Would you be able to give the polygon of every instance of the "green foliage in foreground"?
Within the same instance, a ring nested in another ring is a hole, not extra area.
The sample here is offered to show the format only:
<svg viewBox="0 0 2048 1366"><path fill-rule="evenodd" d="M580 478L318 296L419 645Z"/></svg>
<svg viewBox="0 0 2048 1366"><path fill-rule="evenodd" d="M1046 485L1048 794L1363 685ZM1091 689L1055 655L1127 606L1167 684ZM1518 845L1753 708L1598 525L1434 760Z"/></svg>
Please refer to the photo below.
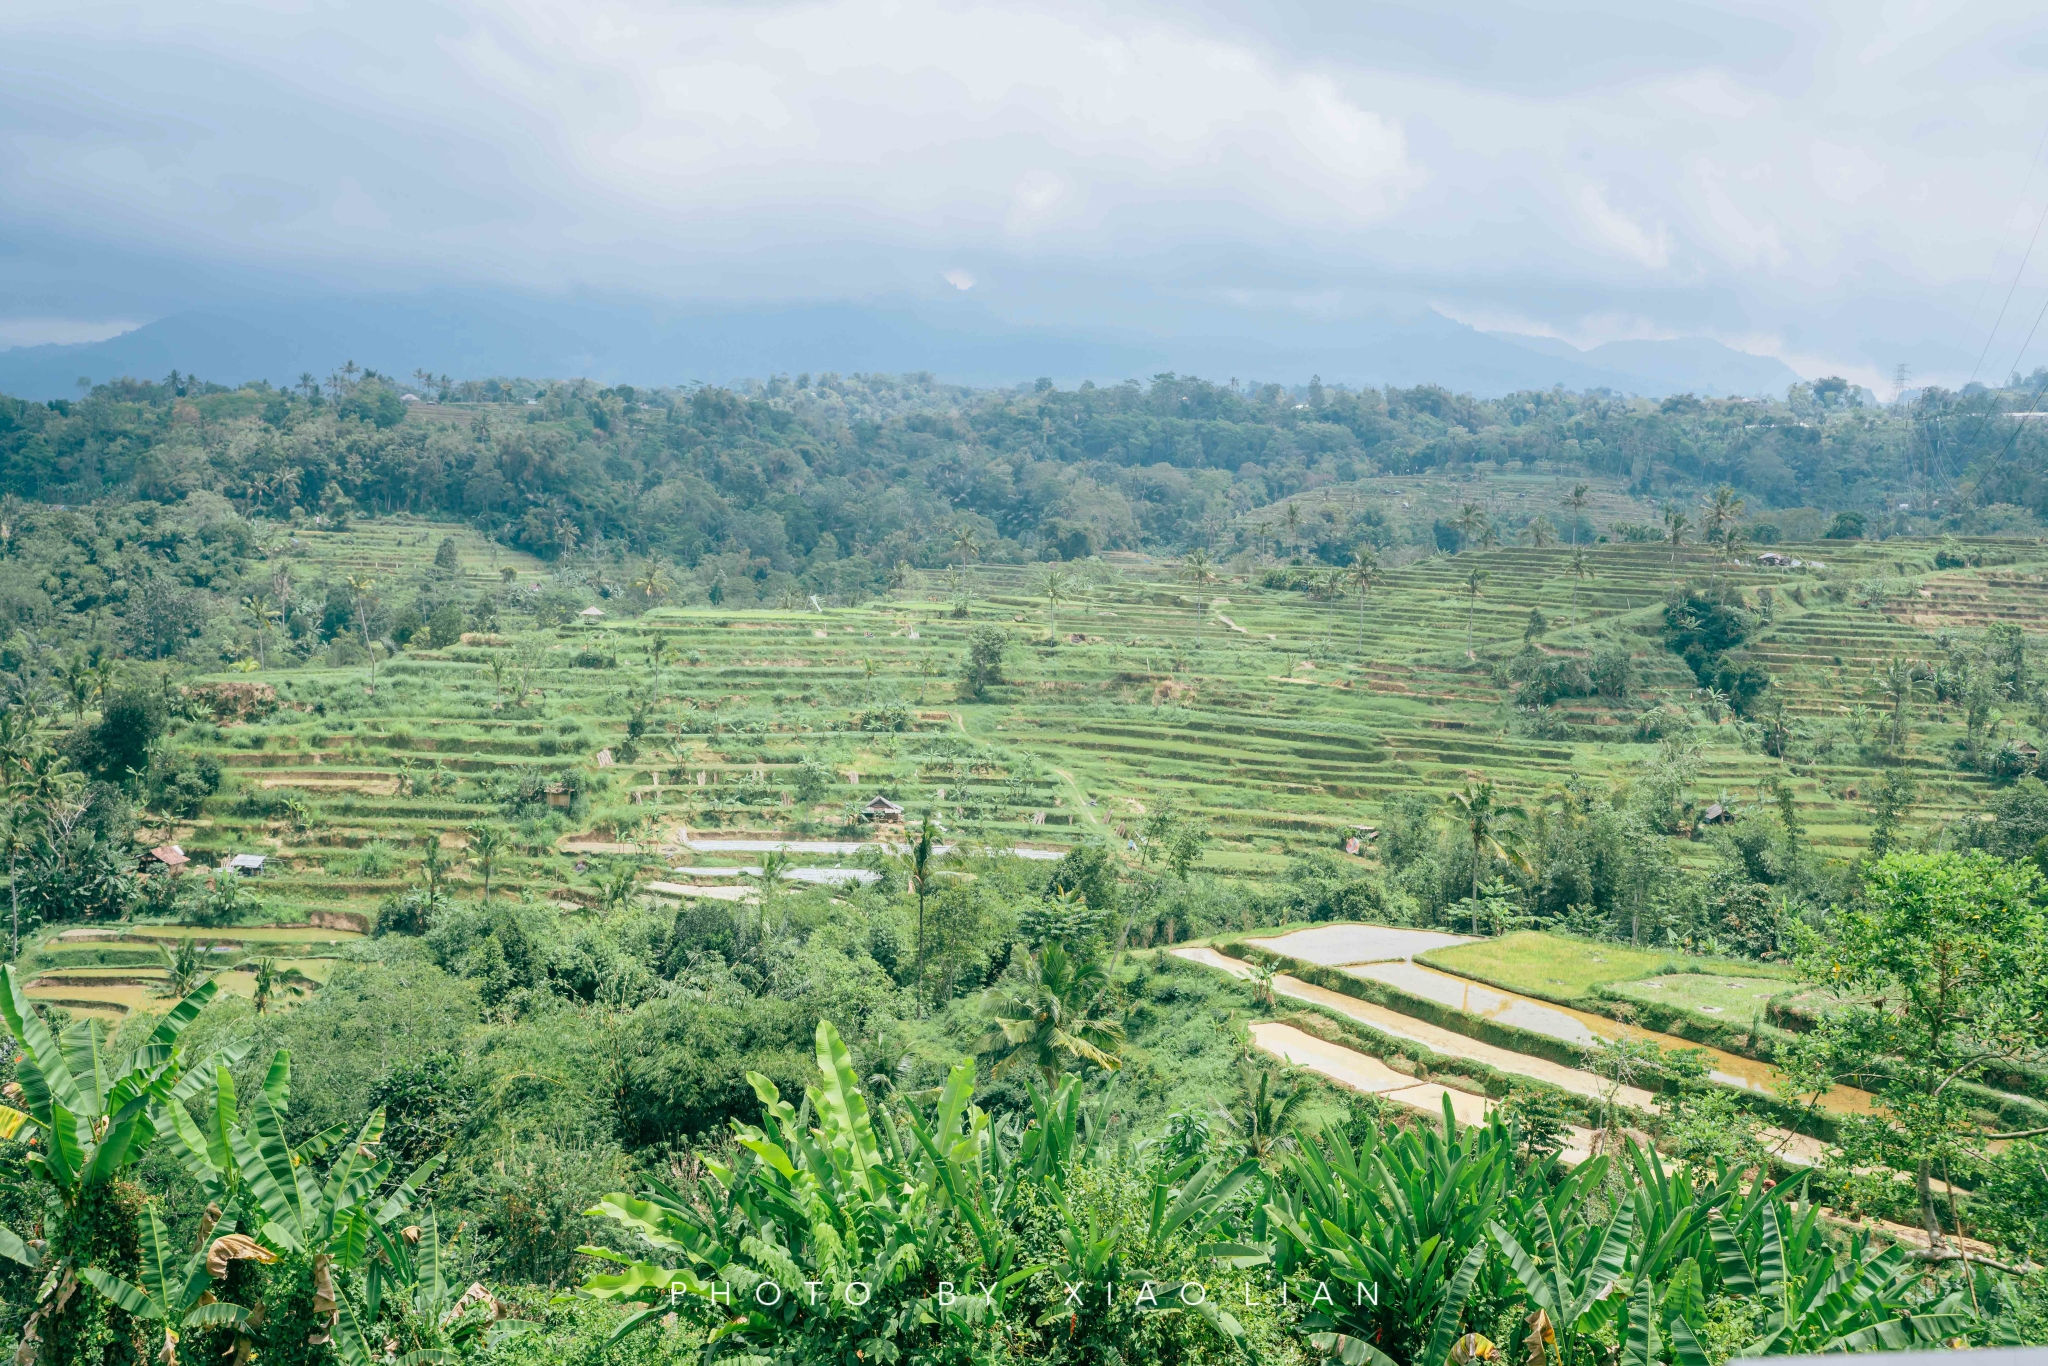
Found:
<svg viewBox="0 0 2048 1366"><path fill-rule="evenodd" d="M1503 1122L1459 1131L1447 1104L1441 1128L1367 1133L1357 1148L1342 1133L1298 1134L1295 1149L1267 1164L1101 1143L1072 1078L1049 1095L1033 1088L1031 1117L1005 1126L971 1104L972 1066L958 1065L928 1111L917 1103L871 1111L835 1029L818 1026L818 1074L801 1112L756 1074L764 1124L736 1126L737 1151L688 1189L653 1181L641 1198L615 1192L597 1208L659 1261L585 1248L619 1269L588 1278L586 1293L640 1307L614 1337L660 1322L688 1321L704 1333L704 1355L761 1361L1084 1362L1295 1358L1305 1349L1359 1366L1444 1362L1468 1328L1553 1343L1561 1366L1610 1361L1700 1366L1737 1355L1905 1348L1989 1335L1982 1310L2013 1291L1981 1269L1968 1284L1947 1284L1896 1247L1831 1242L1799 1188L1675 1172L1632 1142L1622 1163L1598 1156L1567 1176L1548 1160L1518 1161L1519 1136Z"/></svg>

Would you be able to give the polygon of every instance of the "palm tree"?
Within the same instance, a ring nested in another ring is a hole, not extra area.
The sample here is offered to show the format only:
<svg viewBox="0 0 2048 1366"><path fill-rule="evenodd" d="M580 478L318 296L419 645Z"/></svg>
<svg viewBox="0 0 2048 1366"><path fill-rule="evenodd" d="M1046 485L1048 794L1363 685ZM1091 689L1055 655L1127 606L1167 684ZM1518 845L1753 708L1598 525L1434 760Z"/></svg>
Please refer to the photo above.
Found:
<svg viewBox="0 0 2048 1366"><path fill-rule="evenodd" d="M1238 1062L1243 1097L1235 1108L1224 1108L1221 1113L1227 1125L1239 1133L1246 1152L1263 1166L1284 1140L1296 1114L1310 1099L1308 1079L1260 1066L1247 1057Z"/></svg>
<svg viewBox="0 0 2048 1366"><path fill-rule="evenodd" d="M1581 547L1573 547L1569 568L1573 580L1571 609L1572 615L1572 625L1576 625L1577 600L1580 580L1592 576L1585 552Z"/></svg>
<svg viewBox="0 0 2048 1366"><path fill-rule="evenodd" d="M1731 566L1738 565L1747 549L1749 543L1747 534L1740 526L1730 525L1724 530L1721 542L1724 560Z"/></svg>
<svg viewBox="0 0 2048 1366"><path fill-rule="evenodd" d="M964 587L969 582L964 569L968 563L978 561L983 548L970 525L964 523L955 530L952 540L952 547L959 560L949 575L949 583L955 585L954 590L964 608L971 608L971 593Z"/></svg>
<svg viewBox="0 0 2048 1366"><path fill-rule="evenodd" d="M671 584L658 560L650 558L639 575L629 584L650 602L658 602L667 596L671 588Z"/></svg>
<svg viewBox="0 0 2048 1366"><path fill-rule="evenodd" d="M1362 656L1365 650L1365 614L1367 599L1372 588L1381 575L1377 553L1368 547L1359 547L1344 571L1345 579L1358 595L1359 650Z"/></svg>
<svg viewBox="0 0 2048 1366"><path fill-rule="evenodd" d="M1571 530L1571 545L1577 549L1577 531L1589 503L1590 486L1586 483L1581 482L1574 485L1571 492L1564 501L1566 507L1570 509L1573 515Z"/></svg>
<svg viewBox="0 0 2048 1366"><path fill-rule="evenodd" d="M657 702L661 693L662 669L665 661L673 655L674 645L668 638L656 635L647 645L647 653L653 676L655 695Z"/></svg>
<svg viewBox="0 0 2048 1366"><path fill-rule="evenodd" d="M506 833L495 825L480 823L468 828L470 855L479 866L483 879L483 900L486 904L490 899L493 872L507 845Z"/></svg>
<svg viewBox="0 0 2048 1366"><path fill-rule="evenodd" d="M296 969L278 967L275 958L265 957L256 961L253 972L253 1004L258 1014L265 1014L273 996L279 993L301 996L306 995L309 979Z"/></svg>
<svg viewBox="0 0 2048 1366"><path fill-rule="evenodd" d="M1205 549L1198 547L1191 550L1184 556L1176 577L1181 581L1191 584L1196 589L1196 600L1194 608L1198 618L1198 630L1203 607L1200 597L1201 588L1217 579Z"/></svg>
<svg viewBox="0 0 2048 1366"><path fill-rule="evenodd" d="M1526 817L1523 808L1503 801L1493 782L1482 781L1475 786L1469 783L1463 791L1446 794L1445 801L1456 823L1463 828L1471 847L1471 905L1473 912L1473 934L1477 936L1481 864L1489 855L1513 862L1517 860L1514 825Z"/></svg>
<svg viewBox="0 0 2048 1366"><path fill-rule="evenodd" d="M8 859L10 886L10 919L9 960L18 960L20 923L18 861L21 854L34 848L37 829L43 819L40 811L17 800L10 800L4 813L0 815L0 848L4 848ZM10 797L14 796L14 784L9 784L7 790Z"/></svg>
<svg viewBox="0 0 2048 1366"><path fill-rule="evenodd" d="M82 726L83 715L92 697L92 678L90 667L82 655L75 655L67 661L63 676L68 694L72 702L75 722Z"/></svg>
<svg viewBox="0 0 2048 1366"><path fill-rule="evenodd" d="M1921 666L1894 655L1874 681L1876 690L1890 703L1892 713L1889 725L1889 747L1895 756L1902 750L1908 737L1909 705L1919 695L1925 674Z"/></svg>
<svg viewBox="0 0 2048 1366"><path fill-rule="evenodd" d="M1035 1068L1049 1089L1056 1087L1060 1074L1077 1061L1114 1072L1121 1066L1117 1052L1125 1041L1123 1025L1106 1014L1109 980L1103 966L1095 959L1076 959L1057 941L1028 958L1020 980L1008 995L991 1004L994 1027L978 1045L977 1052L994 1060L993 1073L999 1075L1021 1065Z"/></svg>
<svg viewBox="0 0 2048 1366"><path fill-rule="evenodd" d="M205 950L191 937L179 939L175 953L159 942L155 947L165 973L165 978L155 989L155 994L183 1000L213 975L206 967Z"/></svg>
<svg viewBox="0 0 2048 1366"><path fill-rule="evenodd" d="M1482 532L1490 526L1489 519L1477 503L1467 502L1461 506L1459 514L1452 525L1460 532L1461 541L1477 539Z"/></svg>
<svg viewBox="0 0 2048 1366"><path fill-rule="evenodd" d="M1048 603L1050 644L1057 646L1057 608L1061 602L1073 600L1073 575L1057 564L1048 566L1043 573L1037 586L1039 594L1045 597Z"/></svg>
<svg viewBox="0 0 2048 1366"><path fill-rule="evenodd" d="M1668 505L1663 509L1662 519L1667 530L1667 538L1672 548L1672 563L1675 579L1678 561L1678 552L1683 542L1684 533L1690 524L1687 515L1674 505Z"/></svg>
<svg viewBox="0 0 2048 1366"><path fill-rule="evenodd" d="M1490 576L1488 571L1483 569L1473 569L1460 589L1468 598L1468 654L1472 652L1474 621L1476 614L1476 603L1483 595L1483 587Z"/></svg>
<svg viewBox="0 0 2048 1366"><path fill-rule="evenodd" d="M259 667L267 669L266 639L270 623L277 613L267 591L259 590L243 598L241 605L253 624L259 659Z"/></svg>
<svg viewBox="0 0 2048 1366"><path fill-rule="evenodd" d="M925 971L926 900L936 873L934 867L938 854L932 810L928 808L920 824L916 840L908 846L903 856L907 874L908 890L917 898L918 912L917 948L918 988L922 993Z"/></svg>
<svg viewBox="0 0 2048 1366"><path fill-rule="evenodd" d="M1702 500L1705 510L1703 522L1707 542L1712 543L1720 540L1728 527L1741 516L1746 507L1746 502L1731 486L1724 484L1715 489L1710 496Z"/></svg>
<svg viewBox="0 0 2048 1366"><path fill-rule="evenodd" d="M619 868L599 885L599 906L602 914L631 909L638 888L636 870L629 864Z"/></svg>
<svg viewBox="0 0 2048 1366"><path fill-rule="evenodd" d="M1545 548L1555 540L1555 528L1546 516L1540 514L1528 524L1525 533L1533 546L1537 548Z"/></svg>
<svg viewBox="0 0 2048 1366"><path fill-rule="evenodd" d="M116 677L116 667L114 661L110 656L95 663L91 669L93 693L94 697L103 704L113 689Z"/></svg>
<svg viewBox="0 0 2048 1366"><path fill-rule="evenodd" d="M374 587L374 580L368 577L351 575L346 578L347 585L351 592L357 613L364 644L369 663L369 687L374 693L375 683L375 649L370 637L367 621L367 602L369 594Z"/></svg>

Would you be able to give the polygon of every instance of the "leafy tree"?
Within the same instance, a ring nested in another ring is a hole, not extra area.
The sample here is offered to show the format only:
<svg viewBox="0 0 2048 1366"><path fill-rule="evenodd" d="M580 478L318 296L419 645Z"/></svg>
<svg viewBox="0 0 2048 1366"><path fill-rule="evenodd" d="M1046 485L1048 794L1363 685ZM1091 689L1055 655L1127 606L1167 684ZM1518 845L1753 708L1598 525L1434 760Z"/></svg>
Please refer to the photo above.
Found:
<svg viewBox="0 0 2048 1366"><path fill-rule="evenodd" d="M1119 870L1116 859L1107 842L1098 837L1091 837L1072 847L1054 867L1047 889L1048 896L1069 891L1079 895L1091 910L1106 917L1115 914L1119 903Z"/></svg>
<svg viewBox="0 0 2048 1366"><path fill-rule="evenodd" d="M2032 866L1975 853L1889 854L1867 868L1860 898L1829 911L1823 930L1799 956L1801 971L1837 998L1809 1033L1796 1036L1784 1065L1810 1087L1838 1079L1864 1086L1878 1097L1880 1132L1870 1136L1876 1146L1915 1174L1922 1222L1937 1250L1947 1247L1930 1188L1934 1164L1954 1156L1971 1157L1979 1145L1965 1088L1993 1067L2048 1062L2048 912L2044 912L2042 876Z"/></svg>
<svg viewBox="0 0 2048 1366"><path fill-rule="evenodd" d="M970 632L964 682L969 696L978 700L985 697L988 688L1004 683L1002 671L1003 657L1009 643L1008 634L995 626L980 626Z"/></svg>
<svg viewBox="0 0 2048 1366"><path fill-rule="evenodd" d="M1867 531L1867 519L1863 514L1852 511L1842 511L1835 514L1830 524L1822 534L1824 539L1835 540L1861 540Z"/></svg>
<svg viewBox="0 0 2048 1366"><path fill-rule="evenodd" d="M1868 851L1873 858L1881 858L1891 851L1898 839L1900 828L1917 795L1916 786L1907 775L1897 770L1888 770L1880 781L1872 800L1872 825Z"/></svg>
<svg viewBox="0 0 2048 1366"><path fill-rule="evenodd" d="M824 800L837 777L832 770L808 753L798 767L795 782L795 797L799 803L808 806Z"/></svg>
<svg viewBox="0 0 2048 1366"><path fill-rule="evenodd" d="M162 692L136 686L115 694L104 705L100 720L91 727L80 729L70 746L72 763L83 773L113 784L127 784L150 772L152 750L164 733L168 713Z"/></svg>
<svg viewBox="0 0 2048 1366"><path fill-rule="evenodd" d="M431 648L442 649L455 645L463 633L464 615L460 604L452 601L441 604L428 618L426 624L428 644Z"/></svg>
<svg viewBox="0 0 2048 1366"><path fill-rule="evenodd" d="M126 915L138 897L137 880L122 852L99 831L80 824L64 831L61 821L47 821L35 841L35 856L18 870L19 901L27 917L47 925L73 919L114 920ZM59 816L80 814L76 804Z"/></svg>

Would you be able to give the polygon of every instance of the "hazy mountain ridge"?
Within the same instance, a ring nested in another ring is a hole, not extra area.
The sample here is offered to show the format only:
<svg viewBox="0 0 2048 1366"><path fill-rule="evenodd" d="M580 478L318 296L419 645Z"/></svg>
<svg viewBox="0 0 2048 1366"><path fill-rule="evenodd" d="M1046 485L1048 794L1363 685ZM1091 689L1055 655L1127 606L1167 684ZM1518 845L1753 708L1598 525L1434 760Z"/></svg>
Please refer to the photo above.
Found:
<svg viewBox="0 0 2048 1366"><path fill-rule="evenodd" d="M1613 343L1585 352L1546 338L1482 332L1429 311L1355 319L1277 318L1216 310L1194 313L1171 335L1101 326L1049 328L1021 325L971 301L898 299L861 303L684 306L647 300L534 298L488 293L442 293L390 297L233 304L181 311L104 342L0 350L0 391L37 399L73 396L79 379L158 378L175 369L230 384L258 378L284 386L308 372L321 377L350 360L401 376L420 368L461 377L520 375L648 384L729 383L785 372L933 373L950 382L1003 387L1048 376L1062 383L1115 383L1165 372L1300 382L1319 374L1327 383L1366 386L1433 384L1482 396L1558 386L1648 395L1780 393L1799 377L1777 360L1747 355L1705 339Z"/></svg>

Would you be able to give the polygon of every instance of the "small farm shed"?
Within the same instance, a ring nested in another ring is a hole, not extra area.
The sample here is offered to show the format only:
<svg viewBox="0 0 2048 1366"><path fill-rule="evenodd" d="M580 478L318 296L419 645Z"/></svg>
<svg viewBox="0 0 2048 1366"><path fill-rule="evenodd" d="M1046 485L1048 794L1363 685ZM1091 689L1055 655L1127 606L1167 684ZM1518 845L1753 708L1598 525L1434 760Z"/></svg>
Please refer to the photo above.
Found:
<svg viewBox="0 0 2048 1366"><path fill-rule="evenodd" d="M905 808L878 794L860 810L860 820L871 822L901 824Z"/></svg>
<svg viewBox="0 0 2048 1366"><path fill-rule="evenodd" d="M227 868L243 876L253 876L261 872L265 865L267 856L255 854L239 854L233 856L228 863Z"/></svg>
<svg viewBox="0 0 2048 1366"><path fill-rule="evenodd" d="M148 850L141 860L144 871L160 870L177 873L190 863L190 859L177 844L167 844Z"/></svg>

